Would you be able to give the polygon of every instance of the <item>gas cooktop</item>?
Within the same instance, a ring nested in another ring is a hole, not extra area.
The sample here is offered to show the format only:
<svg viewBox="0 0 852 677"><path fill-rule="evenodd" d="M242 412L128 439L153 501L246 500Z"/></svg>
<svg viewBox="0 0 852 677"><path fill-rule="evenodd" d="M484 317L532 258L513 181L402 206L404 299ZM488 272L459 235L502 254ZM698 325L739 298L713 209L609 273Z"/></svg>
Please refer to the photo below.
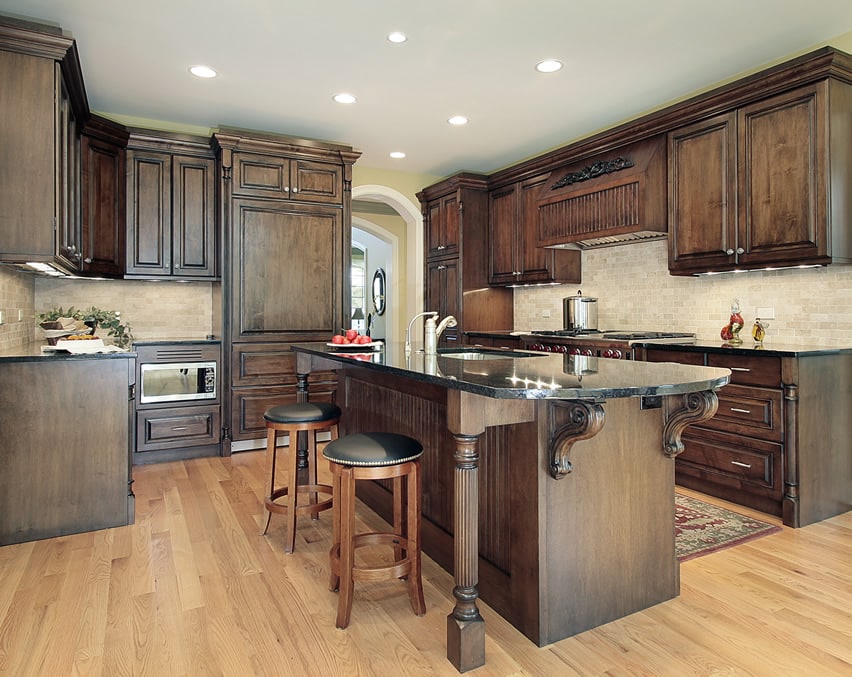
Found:
<svg viewBox="0 0 852 677"><path fill-rule="evenodd" d="M569 330L548 330L532 331L532 335L568 338L577 338L593 340L622 341L687 343L695 341L696 337L695 333L619 330Z"/></svg>

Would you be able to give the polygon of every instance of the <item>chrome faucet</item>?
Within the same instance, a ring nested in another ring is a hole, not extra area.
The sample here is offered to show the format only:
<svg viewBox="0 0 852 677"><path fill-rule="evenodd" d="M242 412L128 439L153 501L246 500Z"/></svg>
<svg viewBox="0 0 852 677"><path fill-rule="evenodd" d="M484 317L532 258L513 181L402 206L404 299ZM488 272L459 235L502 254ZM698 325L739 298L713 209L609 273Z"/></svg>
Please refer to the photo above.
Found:
<svg viewBox="0 0 852 677"><path fill-rule="evenodd" d="M405 353L408 354L411 352L411 345L410 334L411 328L415 320L419 317L429 315L433 323L439 314L435 311L427 311L415 315L411 319L409 323L406 331L405 340Z"/></svg>

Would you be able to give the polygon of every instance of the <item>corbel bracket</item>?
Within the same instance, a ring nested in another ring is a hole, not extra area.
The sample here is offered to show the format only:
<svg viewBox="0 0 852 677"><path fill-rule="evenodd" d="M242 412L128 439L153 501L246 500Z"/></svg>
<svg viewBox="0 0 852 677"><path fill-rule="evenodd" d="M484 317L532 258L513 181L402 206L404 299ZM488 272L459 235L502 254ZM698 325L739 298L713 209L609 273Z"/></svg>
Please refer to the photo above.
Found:
<svg viewBox="0 0 852 677"><path fill-rule="evenodd" d="M690 393L682 397L682 406L676 409L670 409L667 414L663 432L663 439L664 451L667 456L674 458L685 449L681 439L681 434L687 425L709 419L716 413L718 406L718 398L715 391L710 390ZM675 398L671 397L668 402L674 402Z"/></svg>
<svg viewBox="0 0 852 677"><path fill-rule="evenodd" d="M558 428L552 425L553 432L549 446L549 472L554 479L562 479L572 471L572 465L568 457L573 446L578 441L591 438L597 434L603 426L605 417L604 410L601 404L579 401L561 401L552 403L550 411L551 421L557 423Z"/></svg>

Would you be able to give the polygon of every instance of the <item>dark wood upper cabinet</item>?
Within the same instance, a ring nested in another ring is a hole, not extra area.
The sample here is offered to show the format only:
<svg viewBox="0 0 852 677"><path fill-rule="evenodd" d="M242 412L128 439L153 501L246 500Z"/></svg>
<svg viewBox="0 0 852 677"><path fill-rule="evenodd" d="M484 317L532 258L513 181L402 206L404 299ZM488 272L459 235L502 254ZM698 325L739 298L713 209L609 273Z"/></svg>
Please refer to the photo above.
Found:
<svg viewBox="0 0 852 677"><path fill-rule="evenodd" d="M541 190L550 176L545 174L492 190L489 194L489 284L494 285L511 285L554 282L581 283L581 252L561 249L550 249L536 246L538 210Z"/></svg>
<svg viewBox="0 0 852 677"><path fill-rule="evenodd" d="M693 274L705 272L852 261L852 220L844 206L850 198L850 172L852 153L848 120L852 112L852 85L826 78L682 127L669 133L669 269L672 274Z"/></svg>
<svg viewBox="0 0 852 677"><path fill-rule="evenodd" d="M125 180L127 131L124 127L103 118L92 116L84 128L81 143L82 174L81 191L82 218L81 231L81 268L84 275L95 275L105 277L122 277L125 269L126 215L126 184Z"/></svg>
<svg viewBox="0 0 852 677"><path fill-rule="evenodd" d="M233 190L235 195L241 196L292 200L306 202L316 202L339 205L342 200L342 170L340 165L301 158L287 158L244 152L236 155L233 170Z"/></svg>
<svg viewBox="0 0 852 677"><path fill-rule="evenodd" d="M0 138L0 261L19 263L32 261L55 265L67 272L79 273L81 261L80 164L80 131L89 114L75 42L57 29L1 17L0 22Z"/></svg>
<svg viewBox="0 0 852 677"><path fill-rule="evenodd" d="M451 256L458 256L459 249L461 210L465 207L459 200L459 195L455 191L450 194L442 196L429 202L424 217L424 226L426 241L426 254L428 258Z"/></svg>
<svg viewBox="0 0 852 677"><path fill-rule="evenodd" d="M207 139L174 135L159 137L153 132L134 130L129 137L127 157L127 256L126 273L127 277L189 279L214 279L217 275L217 233L215 225L216 205L215 160Z"/></svg>

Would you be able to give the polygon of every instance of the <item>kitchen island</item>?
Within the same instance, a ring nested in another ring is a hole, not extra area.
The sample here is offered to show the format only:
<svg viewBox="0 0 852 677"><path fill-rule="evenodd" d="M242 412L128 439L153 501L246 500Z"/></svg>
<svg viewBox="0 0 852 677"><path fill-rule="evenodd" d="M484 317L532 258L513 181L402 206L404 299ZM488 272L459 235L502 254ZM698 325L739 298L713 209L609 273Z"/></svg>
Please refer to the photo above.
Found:
<svg viewBox="0 0 852 677"><path fill-rule="evenodd" d="M540 647L674 597L679 593L679 572L674 543L674 457L681 451L680 432L690 423L712 416L718 404L714 390L728 383L728 369L669 364L654 364L513 351L467 353L462 349L437 355L407 354L401 344L388 344L378 351L354 352L313 343L294 344L300 385L316 369L338 369L340 378L341 434L377 430L406 433L423 443L423 550L455 575L455 606L447 621L447 657L461 673L484 664L484 624L476 604L479 595ZM377 482L359 486L359 497L386 519L391 513L390 489Z"/></svg>

